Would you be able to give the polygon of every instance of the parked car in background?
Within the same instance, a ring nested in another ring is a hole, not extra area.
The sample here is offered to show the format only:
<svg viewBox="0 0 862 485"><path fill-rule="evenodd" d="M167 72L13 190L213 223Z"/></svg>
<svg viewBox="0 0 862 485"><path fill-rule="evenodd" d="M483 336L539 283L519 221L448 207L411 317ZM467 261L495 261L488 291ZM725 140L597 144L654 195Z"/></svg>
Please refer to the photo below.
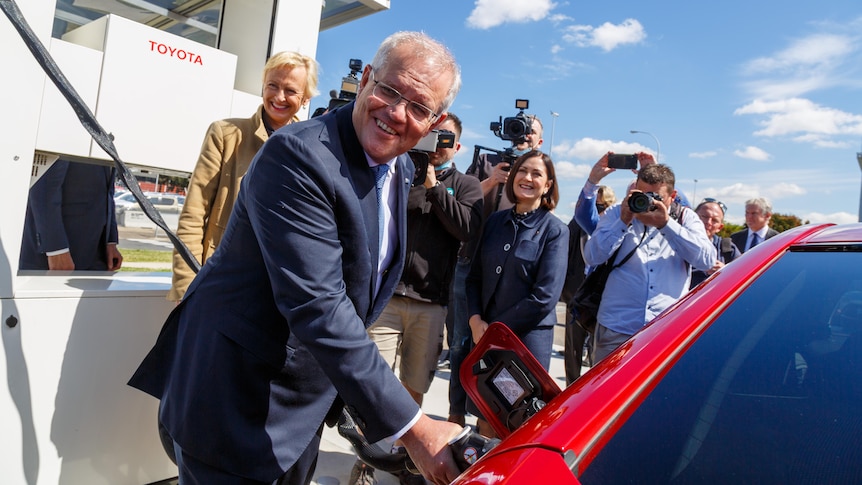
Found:
<svg viewBox="0 0 862 485"><path fill-rule="evenodd" d="M185 199L184 195L169 193L145 192L144 194L158 211L164 213L179 213L184 205ZM118 214L125 210L130 209L140 210L140 206L134 196L130 191L119 196L115 196L115 207Z"/></svg>
<svg viewBox="0 0 862 485"><path fill-rule="evenodd" d="M126 227L156 227L143 211L132 193L130 192L115 198L115 208L118 225ZM185 201L185 195L170 193L145 192L144 194L166 223L168 227L175 230L178 224L178 220Z"/></svg>
<svg viewBox="0 0 862 485"><path fill-rule="evenodd" d="M459 485L544 483L567 484L842 483L862 484L862 448L859 444L862 427L862 224L839 226L825 224L800 226L764 242L707 279L604 360L572 384L454 482Z"/></svg>
<svg viewBox="0 0 862 485"><path fill-rule="evenodd" d="M136 206L138 205L137 201L134 196L131 192L125 192L121 194L115 194L114 201L116 210L119 210L119 208L129 206Z"/></svg>

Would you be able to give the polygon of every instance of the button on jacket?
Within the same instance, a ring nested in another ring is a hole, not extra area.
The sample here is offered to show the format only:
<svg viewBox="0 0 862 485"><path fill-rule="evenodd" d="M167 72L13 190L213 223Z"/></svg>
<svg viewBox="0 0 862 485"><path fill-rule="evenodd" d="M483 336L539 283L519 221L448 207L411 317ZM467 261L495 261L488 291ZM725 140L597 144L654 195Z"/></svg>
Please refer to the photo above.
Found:
<svg viewBox="0 0 862 485"><path fill-rule="evenodd" d="M556 325L555 307L562 291L566 271L568 252L568 227L547 209L541 208L520 222L516 222L512 210L497 211L489 217L483 231L481 242L473 261L467 281L468 315L480 314L489 324L500 320L520 336L535 328Z"/></svg>

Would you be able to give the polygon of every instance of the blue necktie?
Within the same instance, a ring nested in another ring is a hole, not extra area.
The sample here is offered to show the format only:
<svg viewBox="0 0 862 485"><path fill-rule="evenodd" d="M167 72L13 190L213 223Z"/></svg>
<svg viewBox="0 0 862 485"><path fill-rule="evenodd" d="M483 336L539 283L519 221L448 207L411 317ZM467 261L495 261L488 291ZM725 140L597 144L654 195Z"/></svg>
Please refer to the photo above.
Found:
<svg viewBox="0 0 862 485"><path fill-rule="evenodd" d="M758 233L752 233L752 239L750 245L750 249L756 246L761 242L761 238Z"/></svg>
<svg viewBox="0 0 862 485"><path fill-rule="evenodd" d="M380 164L371 168L375 171L375 179L378 213L378 253L382 245L385 221L383 201L383 190L385 181L389 171L388 165L384 164Z"/></svg>

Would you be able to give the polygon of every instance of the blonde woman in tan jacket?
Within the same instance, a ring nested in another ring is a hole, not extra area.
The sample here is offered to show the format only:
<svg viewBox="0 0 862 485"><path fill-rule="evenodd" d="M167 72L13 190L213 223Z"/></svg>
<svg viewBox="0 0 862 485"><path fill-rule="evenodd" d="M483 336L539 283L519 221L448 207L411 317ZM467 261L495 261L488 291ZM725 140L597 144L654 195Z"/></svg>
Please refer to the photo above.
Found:
<svg viewBox="0 0 862 485"><path fill-rule="evenodd" d="M211 124L206 134L199 158L190 179L186 200L179 220L177 234L202 265L213 254L223 235L240 187L240 182L254 156L273 131L299 119L296 115L300 108L307 105L312 97L317 94L318 68L315 59L293 52L282 52L272 56L265 65L263 75L262 104L251 118L236 118L217 121ZM168 295L168 300L181 301L195 274L178 253L174 250L172 287Z"/></svg>

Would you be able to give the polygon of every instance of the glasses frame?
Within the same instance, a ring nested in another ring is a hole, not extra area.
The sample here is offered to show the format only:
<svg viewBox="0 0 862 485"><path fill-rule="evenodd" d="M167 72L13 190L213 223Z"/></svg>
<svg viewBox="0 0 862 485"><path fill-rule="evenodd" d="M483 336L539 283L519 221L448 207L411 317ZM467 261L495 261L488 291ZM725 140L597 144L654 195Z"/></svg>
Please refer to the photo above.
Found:
<svg viewBox="0 0 862 485"><path fill-rule="evenodd" d="M371 78L374 83L371 94L391 107L392 106L396 106L404 100L406 103L405 112L414 120L421 123L431 123L438 118L439 118L440 114L423 104L409 99L403 96L399 91L385 83L377 80L373 70L371 73ZM379 95L377 90L379 86L392 91L398 97L394 102L389 102L383 97ZM417 106L428 112L430 114L424 119L417 119L415 115L411 112L410 106Z"/></svg>
<svg viewBox="0 0 862 485"><path fill-rule="evenodd" d="M697 206L696 210L705 204L709 203L713 203L717 204L722 211L725 216L727 212L727 207L724 203L717 199L713 198L704 198Z"/></svg>

